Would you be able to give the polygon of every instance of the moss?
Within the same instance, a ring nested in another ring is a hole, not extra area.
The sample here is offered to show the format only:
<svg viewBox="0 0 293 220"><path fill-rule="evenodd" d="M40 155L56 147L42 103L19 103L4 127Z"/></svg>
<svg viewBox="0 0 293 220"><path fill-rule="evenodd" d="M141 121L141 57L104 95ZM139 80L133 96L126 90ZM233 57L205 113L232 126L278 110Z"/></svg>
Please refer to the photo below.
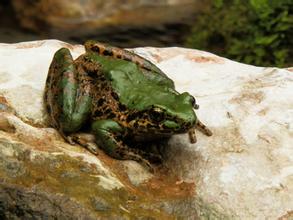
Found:
<svg viewBox="0 0 293 220"><path fill-rule="evenodd" d="M209 0L207 10L198 16L190 35L186 41L186 46L199 49L207 50L238 61L255 65L268 66L277 66L279 67L292 66L293 62L292 55L293 40L292 36L293 12L292 14L293 2L288 0L271 1L267 0L250 0L246 1L232 0L219 0L211 1Z"/></svg>
<svg viewBox="0 0 293 220"><path fill-rule="evenodd" d="M27 150L25 145L18 143L7 143L7 140L0 139L0 149L10 150L14 154L6 155L2 155L0 166L0 178L7 183L16 185L31 189L35 189L57 195L61 195L74 200L91 212L100 217L117 216L128 218L132 218L142 216L153 218L161 218L172 219L172 216L159 209L153 209L149 208L156 201L139 195L133 195L133 192L128 192L126 188L107 190L100 186L98 175L103 175L93 166L80 160L79 158L71 157L65 154L61 154L57 155Z"/></svg>
<svg viewBox="0 0 293 220"><path fill-rule="evenodd" d="M49 153L45 151L38 151L30 148L26 145L18 142L12 142L5 138L0 138L0 187L3 191L3 183L8 184L9 194L18 195L24 208L29 210L27 213L31 212L30 208L35 208L37 201L42 201L41 207L47 207L54 214L56 206L61 214L58 216L67 216L76 209L75 216L80 214L90 216L95 216L92 218L118 219L183 219L193 217L203 219L230 219L214 207L208 206L198 198L194 198L194 183L175 183L179 180L167 170L158 170L158 174L147 182L136 187L131 184L125 173L121 172L121 164L113 162L113 159L108 157L109 163L108 165L114 173L118 170L117 174L119 179L124 185L124 187L111 190L104 189L99 183L100 182L99 175L107 178L103 172L98 170L96 166L85 161L79 157L72 157L61 152ZM0 189L0 212L3 208L3 197ZM15 201L14 197L9 197L11 201ZM43 212L37 209L34 213ZM103 154L98 156L103 160ZM9 204L4 207L12 207ZM51 149L56 149L53 145Z"/></svg>

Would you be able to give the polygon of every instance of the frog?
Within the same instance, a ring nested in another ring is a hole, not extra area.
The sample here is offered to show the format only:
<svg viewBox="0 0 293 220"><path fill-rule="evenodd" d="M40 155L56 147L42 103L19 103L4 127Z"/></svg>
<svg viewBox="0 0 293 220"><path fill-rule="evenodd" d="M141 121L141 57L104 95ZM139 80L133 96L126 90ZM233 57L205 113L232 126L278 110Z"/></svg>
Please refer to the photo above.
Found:
<svg viewBox="0 0 293 220"><path fill-rule="evenodd" d="M153 170L152 162L163 161L160 153L149 152L146 147L148 142L169 139L172 135L188 133L191 144L196 142L195 128L201 131L207 136L211 136L213 132L197 118L194 110L200 108L194 97L187 92L179 93L175 88L174 81L167 76L163 71L150 61L131 51L96 41L90 40L84 43L85 53L74 60L69 49L64 47L55 52L49 69L45 86L44 101L49 120L50 126L56 128L63 138L71 144L79 143L88 147L95 153L95 147L100 148L111 157L121 160L134 160ZM81 141L74 135L84 128L94 137L95 146L87 145L86 141Z"/></svg>

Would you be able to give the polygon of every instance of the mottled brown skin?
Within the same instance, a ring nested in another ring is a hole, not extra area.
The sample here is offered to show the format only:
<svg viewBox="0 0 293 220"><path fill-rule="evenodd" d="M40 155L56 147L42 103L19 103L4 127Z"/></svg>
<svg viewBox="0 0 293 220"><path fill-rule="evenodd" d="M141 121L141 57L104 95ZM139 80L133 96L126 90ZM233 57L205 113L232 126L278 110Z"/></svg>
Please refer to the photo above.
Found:
<svg viewBox="0 0 293 220"><path fill-rule="evenodd" d="M90 118L94 121L105 119L112 119L119 122L121 124L127 129L122 133L117 134L122 139L128 140L127 143L130 146L136 147L136 143L135 140L142 140L140 137L141 133L145 133L150 126L156 127L158 129L165 130L161 127L158 127L157 123L152 123L147 111L143 112L135 111L127 109L123 104L119 103L118 95L114 92L110 83L105 78L104 74L100 72L100 70L96 64L94 66L90 61L89 63L83 55L73 62L77 68L78 74L80 86L85 89L83 91L89 94L93 99ZM66 133L60 122L55 119L59 119L62 111L59 105L53 104L58 97L61 91L57 86L62 78L59 71L57 71L58 67L57 63L53 61L48 72L55 73L48 75L44 96L47 112L48 112L51 126L56 128L66 141L72 144L78 143L88 147L87 144L84 144L82 139L78 139L74 134ZM121 140L118 144L121 146L116 150L117 158L125 158L125 151L128 151L127 159L133 159L147 166L151 171L153 166L147 161L158 162L162 161L160 155L145 151L137 148L125 148ZM145 142L156 137L159 133L144 138ZM67 75L67 79L73 82L74 80L71 75ZM94 73L90 77L87 73ZM135 122L130 120L136 118Z"/></svg>
<svg viewBox="0 0 293 220"><path fill-rule="evenodd" d="M147 152L137 148L137 142L157 140L157 138L168 137L175 133L182 133L189 130L190 140L193 144L196 140L194 129L196 125L200 129L209 137L211 134L210 130L198 120L193 122L197 124L186 123L182 123L178 129L171 129L162 124L152 118L153 109L137 110L128 108L119 101L119 97L97 63L93 63L86 54L73 61L69 52L63 51L56 53L50 66L44 96L47 111L49 115L50 124L57 129L60 133L68 142L73 143L77 140L72 138L71 134L76 132L83 127L88 120L94 121L111 120L118 122L123 129L118 132L111 132L108 137L114 139L116 147L114 152L111 152L111 156L120 159L132 159L138 161L152 169L148 160L155 162L161 161L161 155L156 153ZM161 76L158 80L161 84L170 87L174 94L181 95L174 90L174 83L159 69L154 64L135 54L125 50L96 42L88 41L85 45L87 51L97 53L101 55L133 62L143 69L143 74L157 74ZM75 110L82 112L82 118L68 127L62 122L64 115L64 97L73 97L71 88L67 89L62 87L64 79L71 86L76 86L78 93L74 98ZM174 121L176 119L160 111L161 116ZM193 96L191 102L194 108L198 108ZM82 109L88 107L91 109L86 110ZM60 52L63 56L59 56ZM80 143L83 141L76 141Z"/></svg>
<svg viewBox="0 0 293 220"><path fill-rule="evenodd" d="M59 66L57 62L53 60L49 68L49 73L47 78L45 87L44 98L46 106L47 113L49 114L49 121L51 126L57 129L64 139L73 144L75 143L65 134L64 135L64 130L61 123L56 119L59 119L61 114L61 110L60 106L56 104L51 104L56 102L60 93L62 92L59 86L60 82L62 79L62 75L60 71L58 71ZM78 79L75 79L73 75L65 73L62 74L66 76L68 80L73 82L77 80L79 83L82 92L91 95L94 88L93 83L93 79L86 74L78 74ZM85 73L81 65L77 65L78 68L77 71ZM71 57L66 56L65 59L69 59Z"/></svg>
<svg viewBox="0 0 293 220"><path fill-rule="evenodd" d="M155 72L164 76L165 77L167 77L163 72L152 63L144 58L138 55L123 49L109 45L107 44L94 41L87 41L85 44L86 51L92 51L97 53L100 55L105 56L109 56L118 59L122 59L128 61L130 61L134 63L145 70ZM197 127L203 131L206 135L211 136L212 132L202 123L198 120L197 121ZM189 132L190 140L191 143L196 143L195 131L193 130ZM146 129L148 127L147 126L151 120L144 120L138 123L145 125ZM194 108L197 109L200 107L194 102ZM145 119L150 115L146 112L144 115ZM164 131L164 128L160 128L160 130ZM115 96L117 99L117 94Z"/></svg>
<svg viewBox="0 0 293 220"><path fill-rule="evenodd" d="M167 77L161 70L152 63L144 58L136 54L123 49L106 44L97 42L95 41L87 41L85 44L86 51L92 51L97 53L102 56L107 56L112 57L117 59L121 59L132 62L136 64L140 67L148 71L156 72L157 73L161 74L166 77Z"/></svg>

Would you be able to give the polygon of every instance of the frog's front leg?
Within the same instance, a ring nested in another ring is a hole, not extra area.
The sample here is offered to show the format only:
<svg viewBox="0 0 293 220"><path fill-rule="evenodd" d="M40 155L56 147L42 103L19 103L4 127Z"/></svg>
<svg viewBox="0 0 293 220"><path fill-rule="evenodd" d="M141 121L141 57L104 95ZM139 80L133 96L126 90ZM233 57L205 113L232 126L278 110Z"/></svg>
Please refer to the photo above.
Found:
<svg viewBox="0 0 293 220"><path fill-rule="evenodd" d="M55 53L52 63L50 66L46 83L45 96L45 100L47 111L49 115L49 119L52 126L58 129L62 136L70 142L71 138L65 135L78 131L89 116L91 105L91 88L92 86L91 79L83 69L81 65L76 66L71 55L69 50L66 48L62 48Z"/></svg>
<svg viewBox="0 0 293 220"><path fill-rule="evenodd" d="M118 123L114 121L109 119L100 120L93 122L92 127L92 131L96 137L96 141L99 147L103 148L106 153L111 156L117 159L128 160L134 160L140 163L148 168L153 173L153 168L150 163L146 160L139 154L138 149L130 148L123 143L123 137L126 132L123 127L121 127Z"/></svg>

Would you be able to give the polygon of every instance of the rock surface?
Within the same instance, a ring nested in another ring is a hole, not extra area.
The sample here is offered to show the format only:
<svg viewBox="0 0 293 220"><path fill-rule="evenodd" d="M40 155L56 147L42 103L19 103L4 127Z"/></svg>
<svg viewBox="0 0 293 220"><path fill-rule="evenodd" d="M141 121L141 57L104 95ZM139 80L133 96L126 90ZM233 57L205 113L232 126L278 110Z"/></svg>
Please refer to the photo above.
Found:
<svg viewBox="0 0 293 220"><path fill-rule="evenodd" d="M182 44L184 38L190 29L187 27L194 23L194 15L204 9L205 5L202 1L196 0L159 0L155 1L145 0L106 0L108 1L100 0L41 0L32 2L31 0L12 0L12 5L21 27L28 29L41 34L38 39L49 38L57 38L74 43L79 42L83 42L91 37L106 42L112 42L119 43L120 46L139 45L146 45L153 45L158 46L167 45ZM11 42L8 38L6 42Z"/></svg>
<svg viewBox="0 0 293 220"><path fill-rule="evenodd" d="M44 30L44 28L59 28L68 30L72 30L76 28L83 28L87 26L92 28L99 27L103 25L118 25L133 24L140 25L171 22L175 19L179 21L191 15L195 8L198 1L190 0L174 0L170 1L162 0L153 1L147 0L124 0L122 4L120 0L107 0L109 1L97 0L86 1L82 0L50 0L52 1L41 0L32 4L31 0L12 0L12 4L22 26L37 31ZM168 10L172 7L176 7L177 11L177 14L166 14L163 10Z"/></svg>
<svg viewBox="0 0 293 220"><path fill-rule="evenodd" d="M143 219L197 219L292 219L293 201L293 71L283 69L256 67L238 63L206 52L179 48L138 48L133 50L154 62L174 80L178 91L188 91L197 98L200 108L197 112L198 117L213 130L214 135L210 137L198 134L198 143L190 144L186 135L177 135L172 138L165 152L164 168L158 168L154 174L150 174L134 161L117 161L100 152L98 156L94 156L79 146L72 146L64 142L55 130L46 126L46 115L43 108L42 97L48 67L55 51L64 46L69 48L75 57L84 52L83 47L70 45L59 41L49 40L12 44L0 44L0 218L31 218L116 219L138 218Z"/></svg>

